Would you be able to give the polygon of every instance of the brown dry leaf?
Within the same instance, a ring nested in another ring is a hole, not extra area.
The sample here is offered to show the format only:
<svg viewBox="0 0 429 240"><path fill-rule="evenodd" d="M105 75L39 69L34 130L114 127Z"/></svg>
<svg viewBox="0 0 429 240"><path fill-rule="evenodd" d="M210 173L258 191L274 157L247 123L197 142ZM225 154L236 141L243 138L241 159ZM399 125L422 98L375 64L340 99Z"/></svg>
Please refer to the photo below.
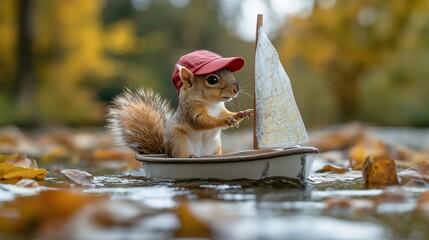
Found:
<svg viewBox="0 0 429 240"><path fill-rule="evenodd" d="M350 149L349 154L350 167L354 170L361 170L365 161L368 156L374 157L372 158L386 156L388 155L388 146L384 142L380 141L382 140L365 138L360 140L357 144Z"/></svg>
<svg viewBox="0 0 429 240"><path fill-rule="evenodd" d="M409 168L402 171L397 174L401 185L414 186L428 186L429 184L429 163L425 161L422 161Z"/></svg>
<svg viewBox="0 0 429 240"><path fill-rule="evenodd" d="M330 164L326 164L323 168L315 172L320 173L326 172L337 173L344 173L348 171L347 169L340 167L334 166Z"/></svg>
<svg viewBox="0 0 429 240"><path fill-rule="evenodd" d="M44 180L48 171L45 169L32 169L14 166L14 165L7 163L0 163L0 179L3 180L17 180L27 178L27 179Z"/></svg>
<svg viewBox="0 0 429 240"><path fill-rule="evenodd" d="M0 231L4 233L14 233L38 230L47 225L54 228L62 223L80 208L90 202L98 201L105 198L100 196L75 194L69 192L57 190L50 190L48 191L42 191L39 195L29 196L19 196L12 202L5 202L0 208Z"/></svg>
<svg viewBox="0 0 429 240"><path fill-rule="evenodd" d="M197 218L190 208L189 203L183 202L185 203L181 203L177 210L177 213L180 220L181 225L179 229L175 232L175 237L180 238L206 238L210 239L211 235L212 235L212 231L208 224L203 222Z"/></svg>
<svg viewBox="0 0 429 240"><path fill-rule="evenodd" d="M367 157L364 164L362 172L364 181L370 188L375 187L389 185L394 185L398 184L397 171L396 166L394 160L383 157L374 157L376 158Z"/></svg>
<svg viewBox="0 0 429 240"><path fill-rule="evenodd" d="M94 180L94 179L92 175L84 171L79 170L75 169L64 169L66 170L62 170L61 172L67 179L76 184L86 187L92 187L100 184Z"/></svg>

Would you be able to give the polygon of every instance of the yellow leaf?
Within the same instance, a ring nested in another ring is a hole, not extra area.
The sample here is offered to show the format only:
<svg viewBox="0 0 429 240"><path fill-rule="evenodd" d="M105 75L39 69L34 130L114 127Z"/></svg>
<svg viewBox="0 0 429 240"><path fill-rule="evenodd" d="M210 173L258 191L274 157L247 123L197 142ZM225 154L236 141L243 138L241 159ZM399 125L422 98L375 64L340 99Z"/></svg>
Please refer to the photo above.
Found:
<svg viewBox="0 0 429 240"><path fill-rule="evenodd" d="M8 163L0 163L0 179L3 180L7 180L12 179L17 180L25 178L28 179L42 180L46 177L47 171L46 169L32 169L20 167L15 166Z"/></svg>
<svg viewBox="0 0 429 240"><path fill-rule="evenodd" d="M382 157L374 157L376 158L367 157L363 166L362 173L363 179L369 188L386 186L387 185L397 185L398 183L397 171L396 166L394 160L388 158Z"/></svg>
<svg viewBox="0 0 429 240"><path fill-rule="evenodd" d="M189 203L182 203L177 210L177 213L180 220L181 224L180 228L176 231L175 236L179 238L200 238L205 239L205 238L209 239L212 234L210 226L197 218L190 208Z"/></svg>

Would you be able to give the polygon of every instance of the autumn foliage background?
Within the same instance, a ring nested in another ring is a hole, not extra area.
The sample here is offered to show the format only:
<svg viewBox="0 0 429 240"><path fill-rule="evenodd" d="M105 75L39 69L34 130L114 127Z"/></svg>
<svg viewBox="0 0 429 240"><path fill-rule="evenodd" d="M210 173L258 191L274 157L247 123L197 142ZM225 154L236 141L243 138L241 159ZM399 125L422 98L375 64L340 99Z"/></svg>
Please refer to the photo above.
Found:
<svg viewBox="0 0 429 240"><path fill-rule="evenodd" d="M254 44L237 37L235 23L242 9L240 4L231 4L226 1L158 1L72 0L68 1L50 0L1 0L0 8L0 125L38 126L43 125L85 125L100 126L104 124L104 113L109 101L126 87L150 86L177 105L177 97L170 80L174 64L181 55L193 50L203 48L217 52L225 56L243 56L247 62L246 67L236 75L245 92L251 93ZM285 17L275 22L265 21L265 25L280 24L278 31L270 34L287 72L291 77L296 99L307 126L313 127L342 122L359 121L382 125L409 125L423 127L429 127L429 67L429 3L424 0L396 1L368 0L351 1L317 0L310 11ZM252 100L244 94L231 107L239 109L251 106ZM267 0L266 5L273 14L276 10ZM248 22L247 27L253 30L256 22Z"/></svg>

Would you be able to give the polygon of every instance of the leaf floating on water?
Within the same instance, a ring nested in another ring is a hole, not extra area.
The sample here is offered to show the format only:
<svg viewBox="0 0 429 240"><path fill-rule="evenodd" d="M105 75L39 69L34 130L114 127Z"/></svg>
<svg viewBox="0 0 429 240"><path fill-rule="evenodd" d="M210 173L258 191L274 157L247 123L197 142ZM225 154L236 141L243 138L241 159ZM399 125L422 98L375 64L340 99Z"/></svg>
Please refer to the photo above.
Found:
<svg viewBox="0 0 429 240"><path fill-rule="evenodd" d="M22 179L16 183L16 186L25 187L39 187L39 185L35 180L31 179Z"/></svg>
<svg viewBox="0 0 429 240"><path fill-rule="evenodd" d="M46 176L48 170L44 169L32 169L14 166L14 165L7 163L0 163L0 180L17 180L27 178L27 179L44 180Z"/></svg>
<svg viewBox="0 0 429 240"><path fill-rule="evenodd" d="M427 187L429 184L429 163L425 161L422 161L417 164L413 166L398 173L398 175L399 181L401 185L412 186L420 186Z"/></svg>
<svg viewBox="0 0 429 240"><path fill-rule="evenodd" d="M177 210L177 213L180 220L181 224L180 228L175 232L175 237L180 238L204 238L211 239L212 232L208 224L205 223L198 219L192 211L188 203L181 203Z"/></svg>
<svg viewBox="0 0 429 240"><path fill-rule="evenodd" d="M394 185L398 184L397 172L396 167L394 160L383 157L374 157L376 158L367 157L363 166L362 175L363 173L363 179L370 188L381 186L390 185Z"/></svg>
<svg viewBox="0 0 429 240"><path fill-rule="evenodd" d="M75 169L64 169L66 170L62 170L61 172L67 179L76 184L86 187L93 187L100 184L101 183L96 182L91 174L87 173L87 172Z"/></svg>
<svg viewBox="0 0 429 240"><path fill-rule="evenodd" d="M344 173L348 171L347 169L340 167L334 166L330 164L326 164L323 168L315 172L320 173L328 172L333 173Z"/></svg>

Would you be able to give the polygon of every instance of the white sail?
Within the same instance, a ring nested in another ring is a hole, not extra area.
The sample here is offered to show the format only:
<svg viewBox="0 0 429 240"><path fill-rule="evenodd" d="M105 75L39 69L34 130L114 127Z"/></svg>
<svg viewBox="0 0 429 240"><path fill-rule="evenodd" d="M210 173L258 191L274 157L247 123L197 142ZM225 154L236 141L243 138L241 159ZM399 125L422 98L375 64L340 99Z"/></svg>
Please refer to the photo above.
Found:
<svg viewBox="0 0 429 240"><path fill-rule="evenodd" d="M256 49L255 66L255 74L256 120L256 135L258 142L259 148L282 148L294 145L308 142L308 136L302 119L294 98L290 80L283 67L280 61L276 50L260 26L258 33L258 41Z"/></svg>

